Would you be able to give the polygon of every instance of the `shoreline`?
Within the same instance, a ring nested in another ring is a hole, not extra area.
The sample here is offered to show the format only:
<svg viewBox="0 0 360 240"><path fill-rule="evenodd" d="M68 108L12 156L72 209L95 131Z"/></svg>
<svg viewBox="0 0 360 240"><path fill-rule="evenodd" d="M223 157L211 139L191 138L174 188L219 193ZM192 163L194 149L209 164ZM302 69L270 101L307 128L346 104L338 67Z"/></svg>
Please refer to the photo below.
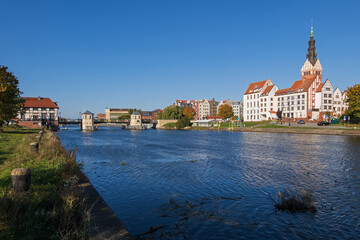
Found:
<svg viewBox="0 0 360 240"><path fill-rule="evenodd" d="M104 200L100 194L92 184L88 178L79 167L80 174L84 175L78 178L82 180L79 180L74 186L75 190L83 200L83 217L88 223L87 233L89 234L89 240L100 240L104 239L115 240L131 240L133 239L130 233L127 229L123 224L120 219L110 207ZM53 132L49 132L60 142L62 148L66 149L62 144L61 140Z"/></svg>
<svg viewBox="0 0 360 240"><path fill-rule="evenodd" d="M256 132L277 133L281 133L302 134L306 134L329 135L335 135L356 136L360 136L360 129L348 129L350 128L342 129L336 129L324 127L320 128L308 127L298 128L300 127L286 127L264 128L259 127L253 126L255 127L243 127L239 128L231 129L224 127L219 128L213 127L193 127L182 129L180 130L200 130L200 131L204 130L213 131L223 131L246 132ZM115 127L120 127L123 125L117 124L102 124L98 126ZM156 128L159 130L178 130L175 128L167 128L161 127L163 128Z"/></svg>
<svg viewBox="0 0 360 240"><path fill-rule="evenodd" d="M326 128L328 129L321 128L317 129L313 128L307 128L309 129L303 128L265 128L247 127L232 129L234 130L227 128L222 128L198 127L191 127L193 128L185 129L180 129L183 130L197 130L202 131L206 130L211 131L222 131L245 132L258 132L275 133L279 133L302 134L306 134L329 135L335 135L356 136L360 136L360 130L344 129L345 130L337 129L332 129ZM176 130L178 129L173 129L159 128L162 130Z"/></svg>

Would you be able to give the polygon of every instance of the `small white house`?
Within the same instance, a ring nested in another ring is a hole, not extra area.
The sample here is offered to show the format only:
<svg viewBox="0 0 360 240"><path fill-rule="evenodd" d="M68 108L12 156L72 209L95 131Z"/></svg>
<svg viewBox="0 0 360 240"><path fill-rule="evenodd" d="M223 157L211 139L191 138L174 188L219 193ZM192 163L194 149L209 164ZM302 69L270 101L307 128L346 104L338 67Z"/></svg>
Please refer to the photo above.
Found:
<svg viewBox="0 0 360 240"><path fill-rule="evenodd" d="M196 127L211 127L216 126L214 125L218 122L215 120L198 120L191 122L194 124L191 126Z"/></svg>

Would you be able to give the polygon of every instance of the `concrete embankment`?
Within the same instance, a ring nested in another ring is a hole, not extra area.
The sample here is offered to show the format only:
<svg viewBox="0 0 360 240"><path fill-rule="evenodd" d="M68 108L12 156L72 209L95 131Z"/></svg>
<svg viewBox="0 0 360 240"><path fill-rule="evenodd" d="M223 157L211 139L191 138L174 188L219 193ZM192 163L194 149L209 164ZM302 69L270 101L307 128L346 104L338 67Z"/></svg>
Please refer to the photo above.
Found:
<svg viewBox="0 0 360 240"><path fill-rule="evenodd" d="M110 208L90 182L91 181L84 181L86 182L79 183L76 187L80 194L84 200L84 209L87 209L87 216L83 216L89 219L89 226L88 231L90 239L97 240L101 240L105 239L112 240L128 240L133 239L128 231L111 208Z"/></svg>
<svg viewBox="0 0 360 240"><path fill-rule="evenodd" d="M128 231L114 212L103 199L96 189L93 186L85 175L79 177L80 181L74 186L78 192L80 197L84 200L83 205L84 213L84 217L88 223L88 229L89 238L93 240L128 240L133 239Z"/></svg>
<svg viewBox="0 0 360 240"><path fill-rule="evenodd" d="M279 133L283 133L304 134L308 134L329 135L339 135L356 136L360 136L360 130L343 130L339 129L323 128L317 128L319 129L310 128L309 129L303 128L254 128L248 127L244 128L240 128L232 130L227 128L219 128L221 129L213 128L207 128L203 127L205 128L192 128L192 130L201 130L226 131L247 132L260 132Z"/></svg>

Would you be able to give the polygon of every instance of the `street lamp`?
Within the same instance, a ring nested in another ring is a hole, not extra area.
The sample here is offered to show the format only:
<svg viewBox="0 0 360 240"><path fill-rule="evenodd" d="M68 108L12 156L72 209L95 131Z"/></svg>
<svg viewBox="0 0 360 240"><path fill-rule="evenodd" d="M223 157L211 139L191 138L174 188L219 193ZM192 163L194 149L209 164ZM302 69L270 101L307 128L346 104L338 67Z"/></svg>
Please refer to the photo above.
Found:
<svg viewBox="0 0 360 240"><path fill-rule="evenodd" d="M290 119L291 121L291 99L289 96L288 108L289 106L289 126L291 126Z"/></svg>

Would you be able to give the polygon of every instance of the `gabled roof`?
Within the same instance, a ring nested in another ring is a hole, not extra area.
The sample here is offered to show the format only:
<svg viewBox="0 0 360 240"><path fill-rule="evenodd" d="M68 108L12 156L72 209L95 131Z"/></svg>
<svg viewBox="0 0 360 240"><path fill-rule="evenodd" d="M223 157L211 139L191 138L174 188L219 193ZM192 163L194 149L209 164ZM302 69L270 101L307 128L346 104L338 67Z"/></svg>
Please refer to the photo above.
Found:
<svg viewBox="0 0 360 240"><path fill-rule="evenodd" d="M267 80L262 81L253 83L250 83L245 93L246 94L250 94L261 90L261 89L265 84Z"/></svg>
<svg viewBox="0 0 360 240"><path fill-rule="evenodd" d="M281 95L291 94L301 92L307 92L307 91L313 82L316 78L317 77L313 77L305 80L301 80L295 81L291 87L289 88L277 90L275 94L276 96Z"/></svg>
<svg viewBox="0 0 360 240"><path fill-rule="evenodd" d="M34 97L23 97L21 98L25 101L24 103L24 107L29 108L54 108L58 109L59 108L50 98Z"/></svg>
<svg viewBox="0 0 360 240"><path fill-rule="evenodd" d="M317 92L321 92L322 90L323 85L324 87L324 83L321 83L316 91Z"/></svg>
<svg viewBox="0 0 360 240"><path fill-rule="evenodd" d="M88 110L83 113L84 114L94 114L92 113Z"/></svg>
<svg viewBox="0 0 360 240"><path fill-rule="evenodd" d="M266 87L264 91L262 92L261 96L264 96L269 94L269 93L275 85L271 85L267 87Z"/></svg>

